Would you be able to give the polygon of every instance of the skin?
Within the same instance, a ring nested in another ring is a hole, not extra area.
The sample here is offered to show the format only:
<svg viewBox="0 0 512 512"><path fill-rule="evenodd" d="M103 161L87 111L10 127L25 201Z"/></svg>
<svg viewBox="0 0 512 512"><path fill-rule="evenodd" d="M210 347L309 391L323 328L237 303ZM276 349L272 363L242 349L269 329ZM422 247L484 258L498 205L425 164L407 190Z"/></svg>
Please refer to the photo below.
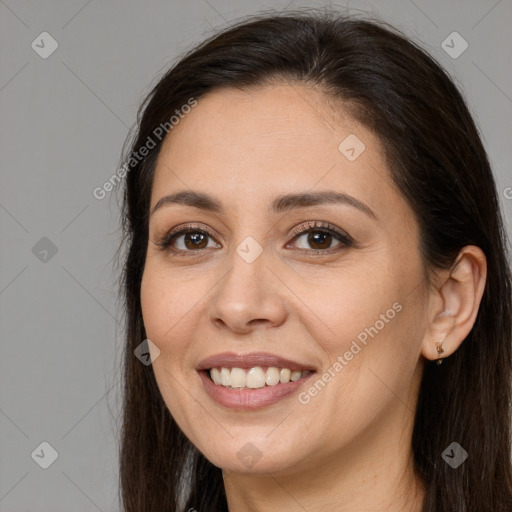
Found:
<svg viewBox="0 0 512 512"><path fill-rule="evenodd" d="M428 284L420 256L418 226L410 206L392 184L378 137L348 115L339 103L336 110L322 93L304 85L276 83L245 91L226 89L205 95L165 140L157 164L152 191L151 208L165 195L186 189L209 193L222 203L223 213L208 212L188 205L170 204L157 209L150 217L147 258L142 280L141 301L147 337L162 351L152 364L159 389L176 422L195 446L214 464L222 469L230 512L253 511L420 511L424 495L423 484L413 471L410 445L414 412L425 359L437 359L436 342L443 342L444 358L455 352L473 326L485 283L486 259L479 247L465 246L451 269L440 272ZM260 410L241 412L220 406L207 396L196 369L203 358L225 351L241 352L266 351L316 366L320 377L367 327L373 326L396 302L403 308L393 317L321 391L306 404L300 403L296 394ZM304 207L276 214L267 209L274 198L282 193L330 191L347 193L368 205L378 220L347 204L326 204ZM166 232L189 222L213 233L197 256L185 255L194 246L182 236L173 242L178 254L155 245ZM345 247L333 237L316 246L306 234L289 236L294 226L308 228L307 221L328 222L351 236L356 246ZM350 134L356 134L367 148L352 162L337 149L338 145ZM238 245L249 235L265 250L250 264L235 252ZM251 468L237 455L247 442L256 446L262 456ZM319 255L298 253L321 247L340 249Z"/></svg>

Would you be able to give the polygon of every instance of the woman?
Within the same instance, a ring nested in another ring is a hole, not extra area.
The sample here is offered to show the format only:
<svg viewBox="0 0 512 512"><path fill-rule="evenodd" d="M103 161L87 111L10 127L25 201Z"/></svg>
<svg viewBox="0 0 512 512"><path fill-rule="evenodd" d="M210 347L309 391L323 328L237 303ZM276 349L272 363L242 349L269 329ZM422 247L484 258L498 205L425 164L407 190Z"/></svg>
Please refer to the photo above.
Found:
<svg viewBox="0 0 512 512"><path fill-rule="evenodd" d="M492 172L482 143L462 96L444 71L425 52L389 26L335 15L303 13L253 18L223 31L184 56L155 86L140 109L138 130L128 150L123 216L127 247L123 284L127 321L124 414L120 460L121 497L126 511L251 511L288 510L475 512L512 510L512 476L510 454L511 286L504 231Z"/></svg>

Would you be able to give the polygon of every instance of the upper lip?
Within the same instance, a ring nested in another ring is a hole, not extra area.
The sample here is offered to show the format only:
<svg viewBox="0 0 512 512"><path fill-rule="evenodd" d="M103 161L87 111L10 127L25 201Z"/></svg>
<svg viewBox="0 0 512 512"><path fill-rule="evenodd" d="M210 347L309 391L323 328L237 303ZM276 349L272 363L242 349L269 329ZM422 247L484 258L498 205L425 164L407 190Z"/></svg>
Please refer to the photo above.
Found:
<svg viewBox="0 0 512 512"><path fill-rule="evenodd" d="M263 366L283 368L287 368L291 370L307 370L316 371L312 365L291 360L266 352L255 352L242 354L230 352L225 352L210 356L202 360L199 364L197 370L207 370L213 368L223 367L230 368L236 367L246 369L258 366Z"/></svg>

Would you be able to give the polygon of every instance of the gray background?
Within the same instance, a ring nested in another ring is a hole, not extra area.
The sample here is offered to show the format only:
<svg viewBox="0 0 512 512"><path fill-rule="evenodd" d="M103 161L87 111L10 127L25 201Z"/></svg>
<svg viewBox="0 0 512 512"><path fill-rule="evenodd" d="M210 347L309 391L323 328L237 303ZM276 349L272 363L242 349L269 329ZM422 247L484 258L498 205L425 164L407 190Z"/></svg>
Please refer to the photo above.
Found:
<svg viewBox="0 0 512 512"><path fill-rule="evenodd" d="M153 1L0 1L0 99L1 125L0 250L0 511L117 511L117 447L119 399L119 357L122 345L121 313L116 302L116 275L112 260L119 243L118 209L114 194L100 201L91 194L117 170L121 148L139 103L151 83L185 50L234 19L263 10L322 6L329 2L202 0ZM350 13L370 12L402 29L435 56L461 86L479 126L494 169L509 231L512 209L511 143L512 139L512 35L512 2L491 0L457 1L388 0L347 2ZM454 60L440 45L455 30L470 44L467 50ZM41 43L39 35L46 30L58 43L58 49L45 60L30 46L33 41L49 50L49 42ZM46 440L59 454L49 469L42 469L31 456L36 448L41 460L50 453L37 447ZM346 12L347 3L331 4Z"/></svg>

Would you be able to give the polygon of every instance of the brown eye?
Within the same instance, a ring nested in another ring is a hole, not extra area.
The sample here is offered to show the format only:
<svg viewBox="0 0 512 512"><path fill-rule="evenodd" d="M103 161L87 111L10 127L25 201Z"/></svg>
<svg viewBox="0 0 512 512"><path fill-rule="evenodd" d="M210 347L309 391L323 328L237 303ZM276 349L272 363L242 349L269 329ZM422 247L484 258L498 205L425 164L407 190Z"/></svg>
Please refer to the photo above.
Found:
<svg viewBox="0 0 512 512"><path fill-rule="evenodd" d="M183 239L185 247L190 250L204 249L207 245L207 239L208 235L201 232L195 231L197 232L190 232L183 235L184 239Z"/></svg>
<svg viewBox="0 0 512 512"><path fill-rule="evenodd" d="M309 222L294 232L294 237L292 241L295 246L298 253L305 254L312 254L319 255L332 253L354 245L352 238L348 235L329 223L322 223L316 222Z"/></svg>
<svg viewBox="0 0 512 512"><path fill-rule="evenodd" d="M178 253L180 252L184 253L198 251L214 247L219 247L219 244L207 245L210 240L213 242L213 236L205 230L192 227L189 227L181 230L172 232L164 236L157 245L161 247Z"/></svg>
<svg viewBox="0 0 512 512"><path fill-rule="evenodd" d="M330 224L322 225L315 222L309 224L304 228L295 232L292 242L295 244L299 241L299 246L295 249L298 253L322 255L332 253L341 249L353 246L353 241L350 236L340 231ZM189 253L193 255L208 249L220 247L211 233L204 229L189 226L177 231L174 230L163 236L157 245L172 252L185 254ZM306 247L300 247L305 243ZM300 242L302 238L305 242Z"/></svg>
<svg viewBox="0 0 512 512"><path fill-rule="evenodd" d="M307 240L308 244L314 249L329 249L333 239L333 236L329 233L321 231L312 231L308 233Z"/></svg>

